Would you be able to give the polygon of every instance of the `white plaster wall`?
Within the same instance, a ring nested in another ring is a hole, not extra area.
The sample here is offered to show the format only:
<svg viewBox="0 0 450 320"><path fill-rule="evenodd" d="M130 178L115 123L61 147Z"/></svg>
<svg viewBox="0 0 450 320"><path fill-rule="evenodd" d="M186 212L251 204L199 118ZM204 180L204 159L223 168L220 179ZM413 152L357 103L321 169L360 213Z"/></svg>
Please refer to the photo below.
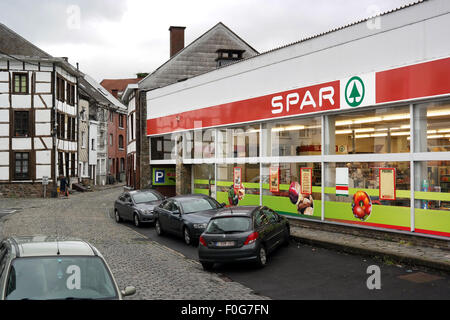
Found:
<svg viewBox="0 0 450 320"><path fill-rule="evenodd" d="M35 113L35 121L38 122L50 122L51 120L51 110L36 110Z"/></svg>
<svg viewBox="0 0 450 320"><path fill-rule="evenodd" d="M0 138L0 150L9 150L9 138Z"/></svg>
<svg viewBox="0 0 450 320"><path fill-rule="evenodd" d="M51 124L49 123L36 123L35 126L35 131L36 135L41 136L47 136L51 135Z"/></svg>
<svg viewBox="0 0 450 320"><path fill-rule="evenodd" d="M36 81L42 81L51 82L51 73L47 72L36 72Z"/></svg>
<svg viewBox="0 0 450 320"><path fill-rule="evenodd" d="M6 123L0 123L0 136L5 137L9 137L9 125L8 123L4 124Z"/></svg>
<svg viewBox="0 0 450 320"><path fill-rule="evenodd" d="M41 71L43 71L52 72L53 70L53 65L50 63L41 63Z"/></svg>
<svg viewBox="0 0 450 320"><path fill-rule="evenodd" d="M31 138L13 138L12 141L12 149L17 150L30 150L32 147Z"/></svg>
<svg viewBox="0 0 450 320"><path fill-rule="evenodd" d="M13 71L19 70L23 71L23 63L15 60L10 60L9 64L10 70L15 70Z"/></svg>
<svg viewBox="0 0 450 320"><path fill-rule="evenodd" d="M0 93L9 93L9 83L0 82Z"/></svg>
<svg viewBox="0 0 450 320"><path fill-rule="evenodd" d="M11 99L12 104L12 108L31 108L31 95L12 95L12 101Z"/></svg>
<svg viewBox="0 0 450 320"><path fill-rule="evenodd" d="M3 181L9 180L9 167L0 167L0 180L5 180Z"/></svg>
<svg viewBox="0 0 450 320"><path fill-rule="evenodd" d="M42 179L44 176L51 177L51 166L49 165L36 165L36 179Z"/></svg>
<svg viewBox="0 0 450 320"><path fill-rule="evenodd" d="M51 108L52 104L52 95L40 94L40 97L36 95L34 97L34 107L37 108ZM43 100L44 100L45 104L41 101ZM42 100L41 99L42 97Z"/></svg>
<svg viewBox="0 0 450 320"><path fill-rule="evenodd" d="M9 152L0 152L0 166L7 165L9 165Z"/></svg>
<svg viewBox="0 0 450 320"><path fill-rule="evenodd" d="M51 164L51 151L49 150L47 151L36 151L36 164Z"/></svg>
<svg viewBox="0 0 450 320"><path fill-rule="evenodd" d="M8 108L10 107L9 98L9 94L0 94L0 108Z"/></svg>
<svg viewBox="0 0 450 320"><path fill-rule="evenodd" d="M9 72L5 71L1 72L0 73L0 81L5 81L9 82Z"/></svg>
<svg viewBox="0 0 450 320"><path fill-rule="evenodd" d="M51 93L51 84L49 83L36 83L35 85L36 89L36 93Z"/></svg>
<svg viewBox="0 0 450 320"><path fill-rule="evenodd" d="M9 110L7 109L0 109L0 122L9 122Z"/></svg>

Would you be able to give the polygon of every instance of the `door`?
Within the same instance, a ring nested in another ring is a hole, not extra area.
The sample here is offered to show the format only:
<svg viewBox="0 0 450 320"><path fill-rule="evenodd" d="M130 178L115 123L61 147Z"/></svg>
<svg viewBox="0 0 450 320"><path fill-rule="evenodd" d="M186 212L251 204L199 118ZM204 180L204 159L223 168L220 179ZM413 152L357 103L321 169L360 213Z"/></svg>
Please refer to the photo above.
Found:
<svg viewBox="0 0 450 320"><path fill-rule="evenodd" d="M164 230L169 231L169 218L173 204L173 200L168 200L164 202L163 202L161 206L157 209L158 211L158 219L161 226Z"/></svg>
<svg viewBox="0 0 450 320"><path fill-rule="evenodd" d="M269 208L265 208L265 213L269 221L269 223L271 231L271 237L272 237L271 241L272 249L273 249L278 246L278 245L284 241L284 231L285 231L283 227L282 221L279 217L278 214Z"/></svg>
<svg viewBox="0 0 450 320"><path fill-rule="evenodd" d="M172 232L180 235L182 234L183 222L181 214L182 212L180 206L177 202L173 201L172 204L171 210L169 216L169 228Z"/></svg>
<svg viewBox="0 0 450 320"><path fill-rule="evenodd" d="M124 196L124 211L123 209L124 217L125 219L132 220L133 218L133 203L131 197L129 193L126 193Z"/></svg>
<svg viewBox="0 0 450 320"><path fill-rule="evenodd" d="M261 208L260 222L263 229L263 235L266 246L267 251L270 252L275 246L277 241L276 234L276 227L274 219L276 219L276 217L269 211L271 210L266 207Z"/></svg>

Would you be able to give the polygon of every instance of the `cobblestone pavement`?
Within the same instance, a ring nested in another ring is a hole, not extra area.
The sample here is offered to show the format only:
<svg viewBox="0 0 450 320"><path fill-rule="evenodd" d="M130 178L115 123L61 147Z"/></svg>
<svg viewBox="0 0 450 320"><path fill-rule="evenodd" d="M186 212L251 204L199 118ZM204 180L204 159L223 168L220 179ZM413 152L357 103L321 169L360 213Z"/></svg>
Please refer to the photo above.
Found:
<svg viewBox="0 0 450 320"><path fill-rule="evenodd" d="M269 299L252 293L252 290L236 282L231 282L224 280L214 273L204 272L200 264L137 233L128 227L117 224L110 218L109 213L114 201L124 188L120 187L97 192L74 194L68 199L0 199L0 209L11 208L17 208L17 212L4 217L0 221L0 237L15 235L56 235L80 238L89 242L101 251L111 268L120 288L132 285L136 287L137 293L129 299L186 300L214 300L218 299L253 300Z"/></svg>

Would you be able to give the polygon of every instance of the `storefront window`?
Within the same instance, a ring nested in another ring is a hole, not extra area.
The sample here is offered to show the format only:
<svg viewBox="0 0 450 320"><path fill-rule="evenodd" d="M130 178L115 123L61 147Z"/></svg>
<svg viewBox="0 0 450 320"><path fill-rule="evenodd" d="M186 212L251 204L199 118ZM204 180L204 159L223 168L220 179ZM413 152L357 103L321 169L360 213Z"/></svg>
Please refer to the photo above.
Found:
<svg viewBox="0 0 450 320"><path fill-rule="evenodd" d="M217 164L217 200L221 203L225 203L228 205L260 205L260 164ZM232 190L234 186L234 180L236 176L235 172L239 172L239 177L242 184L240 190L235 190L241 192L235 202L230 201L230 191L233 192Z"/></svg>
<svg viewBox="0 0 450 320"><path fill-rule="evenodd" d="M329 116L327 123L329 133L326 137L328 147L326 153L329 154L337 154L404 153L410 152L410 115L409 106L401 107L387 108L348 113L341 115Z"/></svg>
<svg viewBox="0 0 450 320"><path fill-rule="evenodd" d="M186 145L186 151L184 155L184 159L207 159L215 157L215 129L209 129L205 130L201 130L189 131L184 133L184 137Z"/></svg>
<svg viewBox="0 0 450 320"><path fill-rule="evenodd" d="M259 147L260 125L252 125L250 126L242 127L217 130L218 152L218 158L250 158L259 156Z"/></svg>
<svg viewBox="0 0 450 320"><path fill-rule="evenodd" d="M215 164L202 164L200 165L193 165L194 189L194 194L203 194L208 195L215 198Z"/></svg>
<svg viewBox="0 0 450 320"><path fill-rule="evenodd" d="M414 110L415 142L415 152L435 152L450 151L450 102L429 103L415 106Z"/></svg>
<svg viewBox="0 0 450 320"><path fill-rule="evenodd" d="M321 208L322 204L321 197L321 163L275 163L273 164L264 164L262 168L263 190L263 205L268 206L279 213L296 217L321 219ZM279 177L277 182L277 176Z"/></svg>
<svg viewBox="0 0 450 320"><path fill-rule="evenodd" d="M263 127L264 132L263 141L268 144L267 148L265 150L265 155L274 157L283 156L321 155L321 117L315 117L313 118L300 119L292 121L274 122L266 124Z"/></svg>
<svg viewBox="0 0 450 320"><path fill-rule="evenodd" d="M410 230L410 162L354 162L352 163L330 163L326 164L325 213L325 220L382 227L404 230ZM381 169L388 174L383 174L383 180L379 179ZM387 190L392 190L387 197Z"/></svg>
<svg viewBox="0 0 450 320"><path fill-rule="evenodd" d="M438 235L450 236L450 161L429 161L427 162L415 162L414 166L415 172L415 231L419 232Z"/></svg>
<svg viewBox="0 0 450 320"><path fill-rule="evenodd" d="M176 160L176 152L175 143L176 139L171 135L165 135L160 137L154 137L150 138L151 158L153 160Z"/></svg>

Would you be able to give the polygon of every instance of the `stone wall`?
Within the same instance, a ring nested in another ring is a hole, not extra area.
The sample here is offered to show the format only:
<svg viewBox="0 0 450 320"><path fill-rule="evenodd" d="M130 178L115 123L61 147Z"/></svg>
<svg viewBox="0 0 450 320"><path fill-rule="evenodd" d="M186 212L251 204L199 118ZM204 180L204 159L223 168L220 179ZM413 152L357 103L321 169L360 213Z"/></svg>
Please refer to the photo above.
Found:
<svg viewBox="0 0 450 320"><path fill-rule="evenodd" d="M15 183L13 184L0 184L0 198L43 198L44 194L44 186L40 183ZM46 197L51 197L52 184L47 186Z"/></svg>
<svg viewBox="0 0 450 320"><path fill-rule="evenodd" d="M191 184L192 166L183 164L181 161L177 161L176 170L176 194L179 195L191 194L192 192Z"/></svg>

